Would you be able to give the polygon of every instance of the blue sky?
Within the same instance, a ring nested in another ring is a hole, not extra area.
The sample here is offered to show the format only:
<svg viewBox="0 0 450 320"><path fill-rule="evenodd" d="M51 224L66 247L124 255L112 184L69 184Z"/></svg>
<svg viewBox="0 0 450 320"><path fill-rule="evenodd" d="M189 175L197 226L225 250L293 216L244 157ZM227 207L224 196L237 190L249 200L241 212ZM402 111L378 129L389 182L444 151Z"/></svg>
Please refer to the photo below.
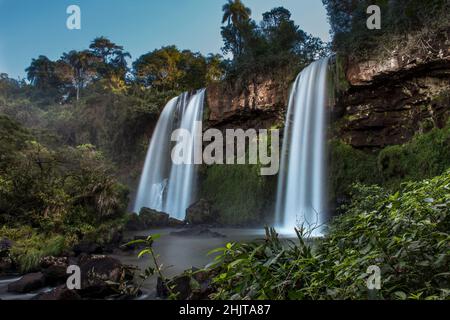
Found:
<svg viewBox="0 0 450 320"><path fill-rule="evenodd" d="M85 49L96 36L105 36L124 47L135 59L142 54L165 45L175 44L181 49L188 49L206 54L211 53L221 53L222 41L220 33L223 0L0 0L0 72L8 73L12 78L25 77L24 69L30 64L31 59L42 54L52 59L58 59L64 51ZM253 10L252 18L260 22L262 13L278 6L283 6L290 10L295 21L305 31L329 41L329 26L327 22L326 13L321 0L243 0L245 4ZM82 30L67 30L66 25L67 16L66 9L71 4L80 5L82 17Z"/></svg>

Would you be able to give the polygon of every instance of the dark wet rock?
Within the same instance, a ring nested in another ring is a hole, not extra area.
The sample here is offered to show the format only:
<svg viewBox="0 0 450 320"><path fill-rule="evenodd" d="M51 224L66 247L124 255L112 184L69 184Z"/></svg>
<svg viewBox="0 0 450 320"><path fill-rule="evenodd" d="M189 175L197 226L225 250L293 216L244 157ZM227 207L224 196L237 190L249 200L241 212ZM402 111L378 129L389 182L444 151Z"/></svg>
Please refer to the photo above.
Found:
<svg viewBox="0 0 450 320"><path fill-rule="evenodd" d="M193 228L188 228L184 230L175 232L171 232L171 235L179 237L195 237L216 238L225 238L226 236L220 233L216 232L204 227L191 227Z"/></svg>
<svg viewBox="0 0 450 320"><path fill-rule="evenodd" d="M127 223L125 228L130 231L141 231L146 230L152 228L162 228L166 227L175 228L181 227L185 225L185 222L171 217L167 213L159 212L155 210L147 208L142 208L139 215L134 213L129 216Z"/></svg>
<svg viewBox="0 0 450 320"><path fill-rule="evenodd" d="M8 284L8 292L19 293L27 293L35 291L44 287L45 285L45 275L41 272L36 273L32 273L24 275L21 279L12 283Z"/></svg>
<svg viewBox="0 0 450 320"><path fill-rule="evenodd" d="M82 241L75 246L74 245L73 250L76 256L78 256L82 254L102 254L104 251L102 246L94 242L88 241Z"/></svg>
<svg viewBox="0 0 450 320"><path fill-rule="evenodd" d="M176 295L177 300L188 300L191 293L191 287L190 283L191 281L191 277L183 275L174 278L170 280L167 284L160 278L158 278L157 289L157 297L165 299L169 297L170 292L168 287L172 288L172 292Z"/></svg>
<svg viewBox="0 0 450 320"><path fill-rule="evenodd" d="M78 294L76 290L71 290L69 289L65 286L60 286L48 292L38 294L37 296L33 298L33 300L50 301L58 300L59 301L80 300L81 300L81 296Z"/></svg>
<svg viewBox="0 0 450 320"><path fill-rule="evenodd" d="M174 295L175 295L177 300L204 300L208 299L210 294L214 291L212 284L213 275L208 271L193 268L188 270L183 274L167 281L167 284L162 281L160 277L158 280L157 287L157 296L160 298L165 299L169 297L170 292L167 287L173 288L171 290Z"/></svg>
<svg viewBox="0 0 450 320"><path fill-rule="evenodd" d="M206 200L202 199L189 207L186 212L186 222L190 225L204 225L209 224L214 222L214 216L212 207L211 203Z"/></svg>
<svg viewBox="0 0 450 320"><path fill-rule="evenodd" d="M161 278L162 277L158 277L157 281L156 290L156 296L159 298L166 299L169 295L169 291L166 284Z"/></svg>
<svg viewBox="0 0 450 320"><path fill-rule="evenodd" d="M116 259L105 256L88 256L82 255L79 260L79 264L81 271L81 290L79 290L79 294L84 298L104 298L116 293L116 288L115 284L116 284L133 279L133 274L130 268L124 266Z"/></svg>
<svg viewBox="0 0 450 320"><path fill-rule="evenodd" d="M157 227L167 227L169 224L169 214L161 212L159 212L155 210L147 208L142 208L140 212L139 217L143 223L146 227L146 228Z"/></svg>
<svg viewBox="0 0 450 320"><path fill-rule="evenodd" d="M133 231L138 231L145 230L146 226L144 222L140 219L139 215L135 213L133 213L129 215L128 220L125 226L126 230Z"/></svg>
<svg viewBox="0 0 450 320"><path fill-rule="evenodd" d="M168 227L175 228L177 228L185 226L185 221L183 221L173 218L169 218Z"/></svg>
<svg viewBox="0 0 450 320"><path fill-rule="evenodd" d="M15 266L12 260L9 256L5 257L0 257L0 275L5 274L13 273L15 270Z"/></svg>
<svg viewBox="0 0 450 320"><path fill-rule="evenodd" d="M10 256L10 250L13 246L13 242L6 238L4 238L0 240L0 275L2 274L6 274L14 272L15 266Z"/></svg>
<svg viewBox="0 0 450 320"><path fill-rule="evenodd" d="M174 226L179 224L179 222L174 220L170 218L169 214L157 211L152 209L146 208L142 208L138 216L134 213L130 215L128 221L126 225L126 229L130 231L140 231L145 230L151 228L157 228Z"/></svg>
<svg viewBox="0 0 450 320"><path fill-rule="evenodd" d="M47 285L54 286L56 285L65 283L68 277L67 270L67 265L66 267L62 266L54 265L47 268L42 271L45 277L45 281Z"/></svg>
<svg viewBox="0 0 450 320"><path fill-rule="evenodd" d="M4 257L8 256L9 252L13 245L13 242L10 240L6 238L4 238L0 240L0 257Z"/></svg>

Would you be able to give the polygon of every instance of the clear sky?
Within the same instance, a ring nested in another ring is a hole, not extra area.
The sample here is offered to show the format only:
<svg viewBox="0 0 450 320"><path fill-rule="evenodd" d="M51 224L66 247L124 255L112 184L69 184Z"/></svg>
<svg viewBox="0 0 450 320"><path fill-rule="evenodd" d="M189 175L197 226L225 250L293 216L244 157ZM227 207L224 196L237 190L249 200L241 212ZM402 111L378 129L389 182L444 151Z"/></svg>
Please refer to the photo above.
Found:
<svg viewBox="0 0 450 320"><path fill-rule="evenodd" d="M106 36L129 51L135 59L142 54L165 45L174 44L181 49L188 49L205 54L212 53L221 53L222 42L220 31L222 13L221 9L226 0L0 0L0 72L8 73L12 78L25 77L25 68L30 65L31 59L43 54L52 59L58 59L64 51L85 49L96 36ZM252 18L260 22L262 13L278 6L283 6L292 12L292 17L303 30L327 41L329 40L329 28L322 0L242 0L253 11ZM81 7L82 30L67 30L66 25L67 15L66 10L72 3Z"/></svg>

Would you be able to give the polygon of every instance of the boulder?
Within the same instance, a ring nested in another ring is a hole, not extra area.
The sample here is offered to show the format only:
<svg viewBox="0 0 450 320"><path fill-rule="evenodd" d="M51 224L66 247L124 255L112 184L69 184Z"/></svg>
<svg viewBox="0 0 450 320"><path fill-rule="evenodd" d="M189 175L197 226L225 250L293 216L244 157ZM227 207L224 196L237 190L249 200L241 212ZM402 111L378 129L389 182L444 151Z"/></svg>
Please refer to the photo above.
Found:
<svg viewBox="0 0 450 320"><path fill-rule="evenodd" d="M190 298L192 300L205 300L209 299L209 295L213 293L214 289L212 285L214 276L209 271L201 270L195 271L193 268L193 272L192 276L198 285L193 288Z"/></svg>
<svg viewBox="0 0 450 320"><path fill-rule="evenodd" d="M65 286L60 286L48 292L38 294L37 296L33 298L33 300L50 301L56 300L61 301L77 300L81 300L81 296L78 294L76 290L71 290L69 289Z"/></svg>
<svg viewBox="0 0 450 320"><path fill-rule="evenodd" d="M159 227L167 227L169 224L169 214L161 212L159 212L155 210L147 208L142 208L140 212L139 217L142 222L145 226L146 228Z"/></svg>
<svg viewBox="0 0 450 320"><path fill-rule="evenodd" d="M167 285L161 278L158 278L157 287L157 297L165 299L169 297L169 291L167 286L169 286L174 294L176 294L176 300L188 300L192 292L190 283L192 278L186 275L182 275L169 280Z"/></svg>
<svg viewBox="0 0 450 320"><path fill-rule="evenodd" d="M176 228L183 227L185 224L185 222L174 218L169 218L168 226L172 228Z"/></svg>
<svg viewBox="0 0 450 320"><path fill-rule="evenodd" d="M125 229L131 231L139 231L144 230L146 229L146 225L144 223L140 218L138 214L134 213L133 213L128 216L128 220L125 226Z"/></svg>
<svg viewBox="0 0 450 320"><path fill-rule="evenodd" d="M0 275L5 274L11 273L13 272L15 267L13 262L11 258L9 257L0 257Z"/></svg>
<svg viewBox="0 0 450 320"><path fill-rule="evenodd" d="M45 277L43 273L41 272L37 272L39 273L32 273L24 275L22 278L8 285L8 292L19 293L27 293L35 291L45 286Z"/></svg>
<svg viewBox="0 0 450 320"><path fill-rule="evenodd" d="M130 269L124 266L116 259L106 256L98 255L100 256L86 256L82 255L79 260L79 264L81 271L81 285L82 289L78 293L84 298L103 298L116 293L116 288L115 284L116 284L133 279L133 274Z"/></svg>
<svg viewBox="0 0 450 320"><path fill-rule="evenodd" d="M13 242L10 240L6 238L4 238L0 240L0 257L4 257L8 256L9 252L13 245Z"/></svg>
<svg viewBox="0 0 450 320"><path fill-rule="evenodd" d="M217 232L211 231L210 229L198 226L175 232L171 232L171 235L179 237L196 237L215 238L225 238L226 236Z"/></svg>
<svg viewBox="0 0 450 320"><path fill-rule="evenodd" d="M60 265L52 265L47 268L43 269L42 273L44 274L46 283L47 285L54 286L65 283L69 275L67 273L67 269L68 265L64 266Z"/></svg>
<svg viewBox="0 0 450 320"><path fill-rule="evenodd" d="M209 224L214 222L214 217L213 213L212 206L207 200L202 199L189 207L186 212L186 222L191 225L202 225Z"/></svg>
<svg viewBox="0 0 450 320"><path fill-rule="evenodd" d="M155 210L147 208L142 208L138 216L134 213L130 215L126 224L126 230L133 231L141 231L146 230L152 228L159 228L168 227L175 228L184 226L186 222L170 217L168 213L159 212Z"/></svg>
<svg viewBox="0 0 450 320"><path fill-rule="evenodd" d="M214 289L212 285L212 280L214 276L209 272L195 268L191 268L182 274L164 282L159 277L157 284L157 296L164 299L168 298L169 294L168 286L172 288L172 292L176 295L176 300L204 300L208 299L210 294L213 293Z"/></svg>
<svg viewBox="0 0 450 320"><path fill-rule="evenodd" d="M95 242L87 241L84 240L79 243L73 247L73 250L76 256L78 256L82 254L102 254L103 252L103 247Z"/></svg>

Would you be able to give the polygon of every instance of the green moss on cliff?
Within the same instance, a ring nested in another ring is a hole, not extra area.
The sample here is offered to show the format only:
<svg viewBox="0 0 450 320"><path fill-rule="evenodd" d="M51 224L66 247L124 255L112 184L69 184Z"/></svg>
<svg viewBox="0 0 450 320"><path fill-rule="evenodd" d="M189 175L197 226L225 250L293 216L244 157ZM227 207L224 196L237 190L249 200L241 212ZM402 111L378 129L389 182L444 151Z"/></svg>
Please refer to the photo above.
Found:
<svg viewBox="0 0 450 320"><path fill-rule="evenodd" d="M434 128L428 134L418 135L409 143L399 146L390 146L381 151L378 157L378 169L381 174L383 184L389 187L398 187L402 181L417 181L423 179L432 177L440 174L450 167L450 122L445 128L441 129Z"/></svg>
<svg viewBox="0 0 450 320"><path fill-rule="evenodd" d="M341 141L331 141L330 146L330 165L329 170L331 202L346 198L352 185L357 182L369 185L378 184L391 189L398 189L402 183L408 181L417 181L433 177L441 174L450 167L450 123L445 127L441 129L435 128L425 134L416 135L412 141L403 145L389 146L377 153L369 153L354 148Z"/></svg>
<svg viewBox="0 0 450 320"><path fill-rule="evenodd" d="M330 154L329 179L330 200L333 202L339 201L343 197L348 194L353 184L357 182L368 184L376 184L380 182L378 176L376 154L367 153L356 149L348 145L341 141L335 140L330 143Z"/></svg>
<svg viewBox="0 0 450 320"><path fill-rule="evenodd" d="M264 219L269 216L273 211L273 204L275 200L276 184L276 176L269 177L260 175L260 165L213 165L206 169L202 185L201 196L212 202L219 215L218 222L225 225L239 225L237 226L264 224Z"/></svg>

